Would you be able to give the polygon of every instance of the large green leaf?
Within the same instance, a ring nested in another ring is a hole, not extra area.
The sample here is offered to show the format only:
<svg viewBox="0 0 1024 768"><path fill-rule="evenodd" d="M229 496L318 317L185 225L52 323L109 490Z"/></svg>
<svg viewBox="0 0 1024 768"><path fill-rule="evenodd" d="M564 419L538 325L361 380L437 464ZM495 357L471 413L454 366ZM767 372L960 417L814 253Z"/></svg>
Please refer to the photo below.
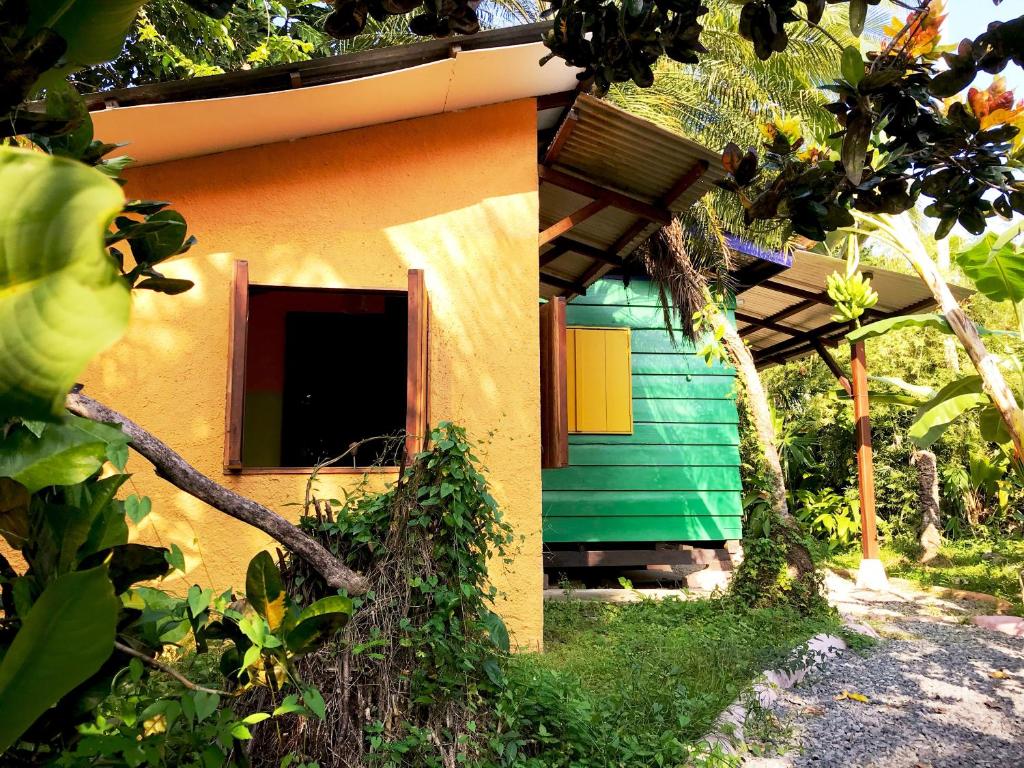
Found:
<svg viewBox="0 0 1024 768"><path fill-rule="evenodd" d="M14 426L0 442L0 477L9 477L24 485L31 493L52 485L70 485L83 481L100 469L110 454L128 443L129 439L118 427L92 421L65 413L62 422L47 425L39 437L23 426Z"/></svg>
<svg viewBox="0 0 1024 768"><path fill-rule="evenodd" d="M998 236L991 232L973 247L956 255L956 261L963 271L975 284L977 290L993 301L1010 301L1017 303L1024 300L1024 254L1011 242L1003 243L1001 247L995 247Z"/></svg>
<svg viewBox="0 0 1024 768"><path fill-rule="evenodd" d="M853 343L881 336L892 331L908 328L932 328L951 335L953 331L947 320L942 315L931 313L896 316L874 322L854 330L847 334L846 339ZM1000 330L990 330L980 326L975 326L981 336L997 335L1016 336L1011 332Z"/></svg>
<svg viewBox="0 0 1024 768"><path fill-rule="evenodd" d="M260 551L249 563L246 579L246 598L255 611L264 618L272 631L281 626L285 616L285 593L280 572L271 555L265 551Z"/></svg>
<svg viewBox="0 0 1024 768"><path fill-rule="evenodd" d="M36 719L61 698L96 672L112 653L119 604L104 567L67 574L56 579L44 591L28 613L0 664L0 753L7 751Z"/></svg>
<svg viewBox="0 0 1024 768"><path fill-rule="evenodd" d="M57 33L68 43L64 58L68 66L53 70L42 78L37 87L44 87L64 78L68 73L88 65L103 63L114 58L120 53L126 37L144 0L31 0L28 30L32 33L46 26Z"/></svg>
<svg viewBox="0 0 1024 768"><path fill-rule="evenodd" d="M61 411L66 393L89 360L121 336L129 320L130 292L104 248L104 233L125 199L117 184L96 170L75 161L21 149L0 146L0 361L0 424L12 415L49 419Z"/></svg>
<svg viewBox="0 0 1024 768"><path fill-rule="evenodd" d="M323 640L327 639L347 623L352 613L353 607L352 602L349 598L341 596L331 596L315 602L302 611L295 627L287 636L286 644L291 653L302 654L315 650Z"/></svg>
<svg viewBox="0 0 1024 768"><path fill-rule="evenodd" d="M981 378L977 376L967 376L947 384L927 403L921 407L918 418L910 427L908 435L919 448L926 448L933 444L956 418L969 411L983 407L990 403L989 397L983 391Z"/></svg>

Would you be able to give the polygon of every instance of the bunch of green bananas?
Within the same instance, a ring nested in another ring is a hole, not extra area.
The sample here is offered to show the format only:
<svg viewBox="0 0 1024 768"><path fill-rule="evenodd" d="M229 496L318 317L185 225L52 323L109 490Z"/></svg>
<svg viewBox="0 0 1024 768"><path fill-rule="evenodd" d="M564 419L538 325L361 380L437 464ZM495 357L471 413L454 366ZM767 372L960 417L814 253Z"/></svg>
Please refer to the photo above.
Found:
<svg viewBox="0 0 1024 768"><path fill-rule="evenodd" d="M878 294L871 288L870 279L858 271L851 274L845 275L835 272L827 278L826 286L828 295L835 304L836 312L832 317L833 322L850 322L859 323L859 319L865 311L876 305L878 301Z"/></svg>

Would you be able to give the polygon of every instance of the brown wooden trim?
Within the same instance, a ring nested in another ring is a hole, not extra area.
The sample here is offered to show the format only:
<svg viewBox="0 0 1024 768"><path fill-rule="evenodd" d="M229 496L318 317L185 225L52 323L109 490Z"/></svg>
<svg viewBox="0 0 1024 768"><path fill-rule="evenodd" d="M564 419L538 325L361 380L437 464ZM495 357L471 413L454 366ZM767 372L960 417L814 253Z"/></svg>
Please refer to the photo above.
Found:
<svg viewBox="0 0 1024 768"><path fill-rule="evenodd" d="M568 466L568 427L566 335L566 307L564 298L556 297L540 308L540 328L541 424L542 468L559 468Z"/></svg>
<svg viewBox="0 0 1024 768"><path fill-rule="evenodd" d="M733 295L739 295L754 288L778 274L789 268L785 265L760 259L756 260L739 269L732 275L733 289Z"/></svg>
<svg viewBox="0 0 1024 768"><path fill-rule="evenodd" d="M864 341L851 344L851 361L852 383L857 452L858 478L862 532L862 556L866 559L879 559L875 507L875 491L872 443L868 396L868 383Z"/></svg>
<svg viewBox="0 0 1024 768"><path fill-rule="evenodd" d="M755 332L761 328L770 328L780 320L785 319L816 306L816 303L812 301L801 301L766 318L751 323L752 326L757 325L757 327L744 328L739 333L741 338L745 337ZM775 329L792 336L797 335L801 332L799 329L790 329L786 325ZM787 328L787 330L782 330L782 328Z"/></svg>
<svg viewBox="0 0 1024 768"><path fill-rule="evenodd" d="M765 288L770 290L806 300L814 303L831 306L833 303L825 292L815 292L788 285L770 279L760 283L760 287Z"/></svg>
<svg viewBox="0 0 1024 768"><path fill-rule="evenodd" d="M558 127L543 157L543 163L547 164L552 163L557 159L569 138L573 132L578 122L578 114L575 109L570 109ZM573 101L575 98L575 92L573 92Z"/></svg>
<svg viewBox="0 0 1024 768"><path fill-rule="evenodd" d="M543 94L537 97L537 110L542 111L551 109L568 107L574 103L579 91L575 89L548 94Z"/></svg>
<svg viewBox="0 0 1024 768"><path fill-rule="evenodd" d="M669 207L702 177L709 167L708 161L704 160L698 160L683 176L679 178L667 194L663 197L662 202L666 207Z"/></svg>
<svg viewBox="0 0 1024 768"><path fill-rule="evenodd" d="M775 316L763 319L742 313L738 311L734 313L735 319L746 324L751 327L757 329L765 329L794 336L803 332L802 329L784 325L774 322ZM741 332L741 336L745 335L751 331L748 327Z"/></svg>
<svg viewBox="0 0 1024 768"><path fill-rule="evenodd" d="M562 243L558 239L550 243L551 248L539 254L539 267L542 269L568 251L568 247Z"/></svg>
<svg viewBox="0 0 1024 768"><path fill-rule="evenodd" d="M732 562L732 556L725 548L695 548L685 550L671 549L597 550L552 550L543 552L544 567L563 568L610 567L621 567L659 565L688 565Z"/></svg>
<svg viewBox="0 0 1024 768"><path fill-rule="evenodd" d="M225 471L236 471L242 467L242 434L244 414L244 386L246 362L247 329L249 309L249 291L248 262L244 260L235 260L234 265L229 312L229 328L224 447L223 463Z"/></svg>
<svg viewBox="0 0 1024 768"><path fill-rule="evenodd" d="M319 474L355 475L370 474L396 474L400 471L400 467L390 466L348 467L324 467L317 470L312 467L243 467L235 473L245 475L311 475L315 470Z"/></svg>
<svg viewBox="0 0 1024 768"><path fill-rule="evenodd" d="M574 281L554 276L541 272L539 275L540 282L547 285L565 290L573 290L577 288L577 283Z"/></svg>
<svg viewBox="0 0 1024 768"><path fill-rule="evenodd" d="M596 184L577 176L562 172L541 164L538 168L539 180L563 188L586 197L605 200L615 207L662 225L668 224L672 218L671 212L665 208L650 204L633 196ZM559 139L557 135L552 147ZM546 157L544 162L550 162Z"/></svg>
<svg viewBox="0 0 1024 768"><path fill-rule="evenodd" d="M405 458L407 462L423 449L426 443L429 419L428 414L428 391L429 304L423 269L409 269L408 274L408 326L407 349L407 402Z"/></svg>
<svg viewBox="0 0 1024 768"><path fill-rule="evenodd" d="M563 252L574 252L592 259L616 266L622 266L624 262L622 258L602 249L586 244L565 236L561 236L552 241L551 245L563 248Z"/></svg>
<svg viewBox="0 0 1024 768"><path fill-rule="evenodd" d="M451 58L451 40L447 38L288 63L211 76L137 86L85 95L89 110L103 109L106 101L114 101L121 107L262 93L290 89L292 82L292 73L298 72L303 87L330 84L404 69ZM457 39L460 49L467 51L539 42L552 25L551 20L481 32Z"/></svg>
<svg viewBox="0 0 1024 768"><path fill-rule="evenodd" d="M551 225L540 233L538 241L539 245L543 245L568 231L577 225L599 213L610 205L609 200L599 199L591 202Z"/></svg>
<svg viewBox="0 0 1024 768"><path fill-rule="evenodd" d="M812 343L813 348L839 382L848 395L853 395L852 388L850 379L826 347L822 343L820 339L815 339Z"/></svg>

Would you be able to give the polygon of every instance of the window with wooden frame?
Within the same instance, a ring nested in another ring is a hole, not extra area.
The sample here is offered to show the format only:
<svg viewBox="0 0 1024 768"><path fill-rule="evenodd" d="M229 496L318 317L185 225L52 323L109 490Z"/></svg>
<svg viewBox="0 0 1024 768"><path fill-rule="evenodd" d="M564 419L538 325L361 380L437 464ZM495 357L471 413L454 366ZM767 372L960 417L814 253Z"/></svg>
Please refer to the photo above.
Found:
<svg viewBox="0 0 1024 768"><path fill-rule="evenodd" d="M325 472L395 471L402 460L422 449L427 429L426 395L427 379L428 306L422 270L409 270L408 291L311 288L250 284L247 261L237 261L232 295L224 465L227 472L305 472L318 463L350 452ZM404 430L404 441L395 437Z"/></svg>
<svg viewBox="0 0 1024 768"><path fill-rule="evenodd" d="M630 332L628 328L591 328L571 327L566 329L567 424L569 433L610 434L631 434L633 430L630 348Z"/></svg>

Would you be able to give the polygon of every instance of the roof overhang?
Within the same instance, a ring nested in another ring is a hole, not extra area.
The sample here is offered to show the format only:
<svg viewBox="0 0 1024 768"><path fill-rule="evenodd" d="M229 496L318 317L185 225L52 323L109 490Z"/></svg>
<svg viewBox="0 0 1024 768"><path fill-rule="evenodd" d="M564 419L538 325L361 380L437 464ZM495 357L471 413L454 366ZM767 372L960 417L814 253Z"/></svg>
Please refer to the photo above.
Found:
<svg viewBox="0 0 1024 768"><path fill-rule="evenodd" d="M577 70L556 60L542 66L540 60L548 51L539 39L547 24L536 24L464 37L339 56L291 65L108 92L91 98L95 131L104 141L129 143L127 151L140 166L408 119L574 90Z"/></svg>
<svg viewBox="0 0 1024 768"><path fill-rule="evenodd" d="M737 305L735 315L740 336L747 342L759 367L766 367L834 347L851 329L850 323L833 321L834 307L825 290L826 278L834 272L845 273L847 264L844 260L804 250L797 250L792 256L790 265L785 264L786 259L769 259L740 251L737 257L742 263L737 272ZM878 293L879 302L865 314L864 323L896 316L929 311L937 305L929 289L918 277L872 266L862 270L870 274L872 287ZM954 285L949 286L958 302L972 295L973 291Z"/></svg>
<svg viewBox="0 0 1024 768"><path fill-rule="evenodd" d="M540 139L540 245L541 295L549 299L556 296L570 297L584 292L589 285L608 272L623 267L624 259L658 228L699 199L724 174L718 154L678 134L668 131L599 99L579 94L563 115L555 133L545 130L550 109L539 111Z"/></svg>

